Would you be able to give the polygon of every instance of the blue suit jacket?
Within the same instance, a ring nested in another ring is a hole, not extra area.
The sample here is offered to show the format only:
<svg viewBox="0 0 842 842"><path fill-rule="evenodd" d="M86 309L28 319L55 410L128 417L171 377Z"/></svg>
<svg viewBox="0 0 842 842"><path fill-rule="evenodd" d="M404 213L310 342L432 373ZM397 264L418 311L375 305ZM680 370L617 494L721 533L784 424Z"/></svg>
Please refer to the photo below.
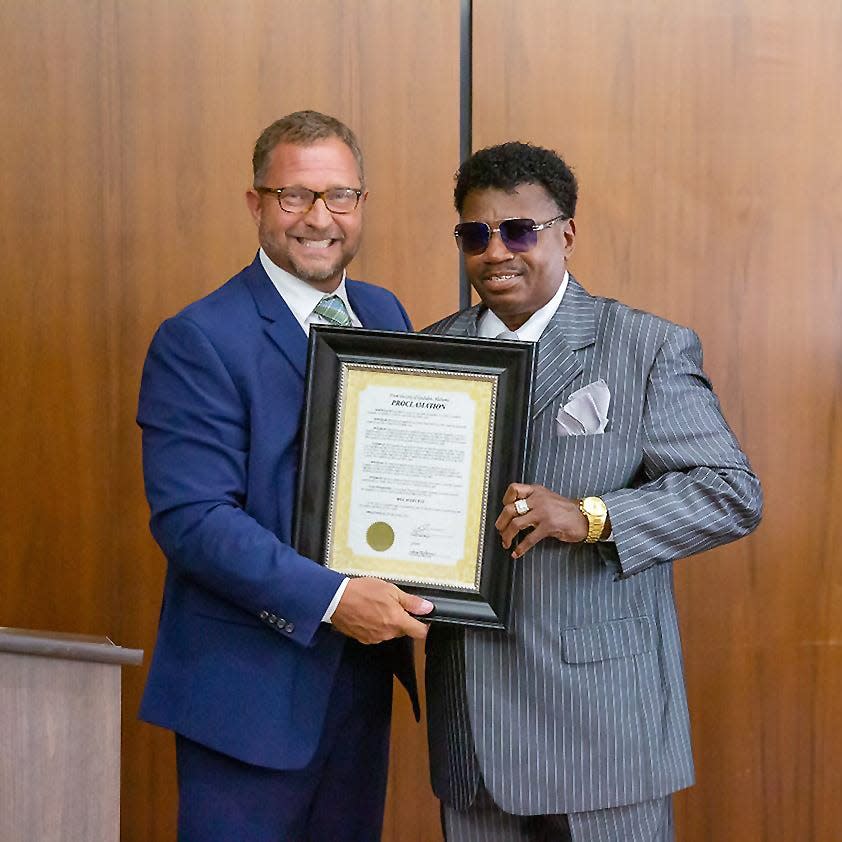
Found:
<svg viewBox="0 0 842 842"><path fill-rule="evenodd" d="M343 577L298 553L290 546L297 477L307 338L257 259L222 287L163 323L152 341L143 372L138 417L143 433L143 466L153 534L168 560L158 637L140 712L140 717L243 761L279 770L305 767L316 748L345 638L320 620ZM392 293L365 283L346 281L349 300L364 327L395 330L412 329L405 311ZM418 711L410 641L404 639L380 646L409 692Z"/></svg>

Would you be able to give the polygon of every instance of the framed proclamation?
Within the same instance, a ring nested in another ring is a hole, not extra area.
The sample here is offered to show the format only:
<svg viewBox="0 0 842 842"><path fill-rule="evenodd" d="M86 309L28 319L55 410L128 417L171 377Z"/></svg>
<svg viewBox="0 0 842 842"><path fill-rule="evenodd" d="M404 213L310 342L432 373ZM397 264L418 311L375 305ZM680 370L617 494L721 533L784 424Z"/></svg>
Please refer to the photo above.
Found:
<svg viewBox="0 0 842 842"><path fill-rule="evenodd" d="M425 620L506 628L513 568L510 552L503 549L495 524L507 485L523 479L534 364L533 343L315 326L310 331L298 491L293 542L300 553L348 576L377 576L432 601L436 609Z"/></svg>

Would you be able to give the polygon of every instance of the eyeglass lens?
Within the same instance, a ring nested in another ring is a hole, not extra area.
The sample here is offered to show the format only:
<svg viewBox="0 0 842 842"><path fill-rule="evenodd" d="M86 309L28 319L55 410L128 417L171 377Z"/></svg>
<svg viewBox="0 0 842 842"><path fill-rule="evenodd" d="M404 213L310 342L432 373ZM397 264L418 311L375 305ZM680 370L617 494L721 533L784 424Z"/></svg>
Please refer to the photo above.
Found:
<svg viewBox="0 0 842 842"><path fill-rule="evenodd" d="M502 240L507 249L513 252L525 252L537 245L538 233L535 229L536 224L533 219L525 218L516 218L501 221L498 229ZM465 254L476 255L483 253L488 247L493 231L489 225L483 222L466 222L458 224L455 228L456 238L461 249Z"/></svg>
<svg viewBox="0 0 842 842"><path fill-rule="evenodd" d="M359 197L357 191L351 188L334 188L322 192L318 192L305 188L284 188L279 194L279 201L282 209L294 213L308 211L313 205L317 198L322 198L329 211L340 213L346 213L354 210L358 203Z"/></svg>

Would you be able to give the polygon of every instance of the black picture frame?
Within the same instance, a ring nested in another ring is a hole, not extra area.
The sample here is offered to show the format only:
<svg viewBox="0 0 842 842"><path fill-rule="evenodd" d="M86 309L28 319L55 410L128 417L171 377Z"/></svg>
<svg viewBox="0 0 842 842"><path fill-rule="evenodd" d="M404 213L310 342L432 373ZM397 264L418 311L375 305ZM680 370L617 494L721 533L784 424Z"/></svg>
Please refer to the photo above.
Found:
<svg viewBox="0 0 842 842"><path fill-rule="evenodd" d="M533 343L502 340L320 326L311 326L306 376L306 390L296 507L293 528L293 544L300 553L325 565L332 546L337 487L355 487L340 476L339 459L348 422L341 422L349 374L358 379L383 375L400 383L404 374L435 385L443 375L455 384L472 383L474 378L492 384L489 417L475 421L474 431L488 429L481 515L473 515L479 530L472 584L449 585L405 575L383 575L382 570L349 572L333 566L348 575L375 575L394 582L403 589L432 601L435 607L428 621L505 629L508 625L513 566L510 552L504 549L494 524L501 510L503 494L510 483L522 481L528 443L530 410L536 357Z"/></svg>

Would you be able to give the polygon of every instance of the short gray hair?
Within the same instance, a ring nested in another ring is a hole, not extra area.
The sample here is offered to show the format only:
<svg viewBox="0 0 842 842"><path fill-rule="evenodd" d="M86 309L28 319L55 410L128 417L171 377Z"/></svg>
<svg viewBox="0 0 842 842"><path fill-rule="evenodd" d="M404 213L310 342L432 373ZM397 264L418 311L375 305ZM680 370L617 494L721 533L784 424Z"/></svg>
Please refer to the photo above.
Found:
<svg viewBox="0 0 842 842"><path fill-rule="evenodd" d="M356 159L362 188L365 184L363 157L357 138L351 129L336 118L311 110L303 110L282 117L263 130L254 147L253 159L254 185L259 186L268 166L272 151L282 142L305 147L323 139L337 138L347 145Z"/></svg>

